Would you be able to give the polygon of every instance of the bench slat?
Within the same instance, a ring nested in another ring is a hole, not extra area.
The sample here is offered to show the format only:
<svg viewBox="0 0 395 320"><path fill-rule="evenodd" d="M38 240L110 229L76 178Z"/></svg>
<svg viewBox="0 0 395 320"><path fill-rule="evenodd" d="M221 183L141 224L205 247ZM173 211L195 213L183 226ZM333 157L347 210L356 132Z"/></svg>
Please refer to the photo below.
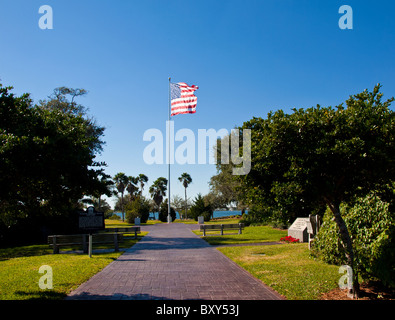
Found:
<svg viewBox="0 0 395 320"><path fill-rule="evenodd" d="M238 224L218 224L204 225L200 225L200 231L203 231L203 236L205 236L206 232L207 231L211 231L220 230L222 236L224 230L239 230L239 234L241 234L241 232L244 228L244 224L242 223Z"/></svg>
<svg viewBox="0 0 395 320"><path fill-rule="evenodd" d="M67 246L82 245L83 247L83 251L86 252L89 241L88 238L88 234L84 234L80 235L56 235L48 236L48 242L50 246L53 246L53 254L59 253L59 247L63 246ZM117 252L118 250L118 244L123 241L123 233L106 233L102 234L92 234L92 244L109 244L113 243Z"/></svg>
<svg viewBox="0 0 395 320"><path fill-rule="evenodd" d="M210 225L200 225L200 230L207 229L219 229L223 228L224 230L229 229L235 229L244 228L244 224L212 224Z"/></svg>
<svg viewBox="0 0 395 320"><path fill-rule="evenodd" d="M56 238L56 244L64 244L69 243L82 244L84 241L84 237L86 240L87 235L80 234L82 235L60 235L48 236L48 244L53 244L55 236Z"/></svg>
<svg viewBox="0 0 395 320"><path fill-rule="evenodd" d="M123 227L119 228L107 228L101 232L105 233L109 232L112 233L116 233L120 232L127 233L139 232L141 231L140 227Z"/></svg>

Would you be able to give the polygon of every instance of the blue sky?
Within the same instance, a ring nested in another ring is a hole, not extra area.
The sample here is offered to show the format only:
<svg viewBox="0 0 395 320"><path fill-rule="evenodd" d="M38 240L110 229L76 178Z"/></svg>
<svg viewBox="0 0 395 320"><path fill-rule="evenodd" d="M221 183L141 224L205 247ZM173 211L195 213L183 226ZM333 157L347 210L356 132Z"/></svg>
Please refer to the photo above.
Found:
<svg viewBox="0 0 395 320"><path fill-rule="evenodd" d="M143 150L150 143L142 141L145 130L156 128L164 133L168 112L168 76L175 82L199 85L197 113L192 115L181 115L174 117L175 129L189 128L197 134L198 129L231 129L256 116L265 117L270 110L312 107L317 104L334 106L346 101L347 97L381 82L386 99L395 95L394 63L395 51L395 5L392 1L280 0L262 1L246 0L188 1L158 0L142 1L0 0L0 78L3 85L13 85L17 94L29 92L35 101L46 98L56 87L63 86L86 89L90 93L77 101L89 108L97 123L106 127L105 135L106 147L98 159L108 164L106 173L113 175L120 171L130 175L146 174L150 178L149 185L160 176L167 177L167 165L148 165L143 162ZM209 190L208 181L216 172L214 165L176 165L172 166L172 194L183 196L183 188L176 178L184 172L190 173L193 181L187 192L192 198L198 193L206 194ZM38 26L40 15L37 10L43 5L50 5L53 10L53 30L41 30ZM353 30L341 30L337 24L340 18L339 7L346 4L353 8Z"/></svg>

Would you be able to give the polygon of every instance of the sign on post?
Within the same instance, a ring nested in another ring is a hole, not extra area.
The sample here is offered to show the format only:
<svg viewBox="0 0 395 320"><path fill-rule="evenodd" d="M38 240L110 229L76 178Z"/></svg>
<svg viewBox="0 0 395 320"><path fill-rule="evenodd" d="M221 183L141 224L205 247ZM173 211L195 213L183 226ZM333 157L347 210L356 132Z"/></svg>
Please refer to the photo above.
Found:
<svg viewBox="0 0 395 320"><path fill-rule="evenodd" d="M92 233L105 229L104 214L103 212L97 212L94 208L93 206L89 206L86 211L80 211L79 214L79 229L83 231L83 232L87 232L89 233L89 237L88 252L90 258L92 255Z"/></svg>
<svg viewBox="0 0 395 320"><path fill-rule="evenodd" d="M79 229L91 233L101 230L105 230L104 213L102 212L97 212L94 208L93 206L89 206L86 211L80 211L79 214Z"/></svg>

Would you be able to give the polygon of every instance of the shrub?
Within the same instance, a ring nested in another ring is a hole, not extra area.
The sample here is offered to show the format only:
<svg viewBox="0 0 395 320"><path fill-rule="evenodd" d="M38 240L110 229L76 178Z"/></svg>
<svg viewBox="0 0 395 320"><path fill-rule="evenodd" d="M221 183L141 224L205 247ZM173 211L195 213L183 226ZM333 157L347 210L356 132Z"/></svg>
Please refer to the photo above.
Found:
<svg viewBox="0 0 395 320"><path fill-rule="evenodd" d="M203 198L200 193L198 194L194 201L194 203L190 209L189 212L189 217L193 218L196 222L197 221L199 216L203 216L204 217L204 221L210 221L211 218L213 214L213 210L211 206L212 205L206 205Z"/></svg>
<svg viewBox="0 0 395 320"><path fill-rule="evenodd" d="M243 214L242 219L240 222L245 224L246 226L253 225L257 225L268 224L270 221L269 215L265 207L257 206L259 205L255 205L250 207L248 213L249 214Z"/></svg>
<svg viewBox="0 0 395 320"><path fill-rule="evenodd" d="M168 210L168 201L167 199L161 204L159 212L159 220L163 222L167 222ZM176 212L174 208L172 207L170 207L170 215L172 219L172 221L175 221L176 219Z"/></svg>
<svg viewBox="0 0 395 320"><path fill-rule="evenodd" d="M121 218L121 217L113 213L110 215L109 216L109 217L105 219L116 220L120 220Z"/></svg>
<svg viewBox="0 0 395 320"><path fill-rule="evenodd" d="M129 202L128 203L125 207L126 217L126 221L129 223L134 223L134 219L138 217L140 218L141 223L146 223L149 217L150 209L150 202L143 197L139 196L133 200Z"/></svg>
<svg viewBox="0 0 395 320"><path fill-rule="evenodd" d="M356 271L360 273L363 278L368 279L376 278L380 280L386 285L395 287L395 257L394 242L395 236L394 217L394 213L390 211L388 203L384 202L376 195L373 193L358 199L353 206L341 205L341 211L352 239L355 257L355 265ZM345 264L344 252L336 223L332 221L330 212L328 210L325 214L323 224L315 239L312 254L316 256L320 256L323 260L329 263L339 264Z"/></svg>

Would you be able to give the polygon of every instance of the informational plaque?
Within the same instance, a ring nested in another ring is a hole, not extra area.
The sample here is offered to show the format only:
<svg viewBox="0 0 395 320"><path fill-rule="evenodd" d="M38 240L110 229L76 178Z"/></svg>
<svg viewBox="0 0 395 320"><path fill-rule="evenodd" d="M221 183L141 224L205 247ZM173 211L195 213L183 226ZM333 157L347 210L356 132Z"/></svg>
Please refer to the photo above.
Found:
<svg viewBox="0 0 395 320"><path fill-rule="evenodd" d="M93 232L105 229L104 214L103 212L97 212L94 208L93 206L89 207L88 207L86 211L83 211L79 212L79 228L84 231Z"/></svg>
<svg viewBox="0 0 395 320"><path fill-rule="evenodd" d="M288 230L288 236L292 236L294 238L299 239L300 242L308 242L308 238L307 227L308 223L310 223L310 219L308 218L297 218Z"/></svg>

